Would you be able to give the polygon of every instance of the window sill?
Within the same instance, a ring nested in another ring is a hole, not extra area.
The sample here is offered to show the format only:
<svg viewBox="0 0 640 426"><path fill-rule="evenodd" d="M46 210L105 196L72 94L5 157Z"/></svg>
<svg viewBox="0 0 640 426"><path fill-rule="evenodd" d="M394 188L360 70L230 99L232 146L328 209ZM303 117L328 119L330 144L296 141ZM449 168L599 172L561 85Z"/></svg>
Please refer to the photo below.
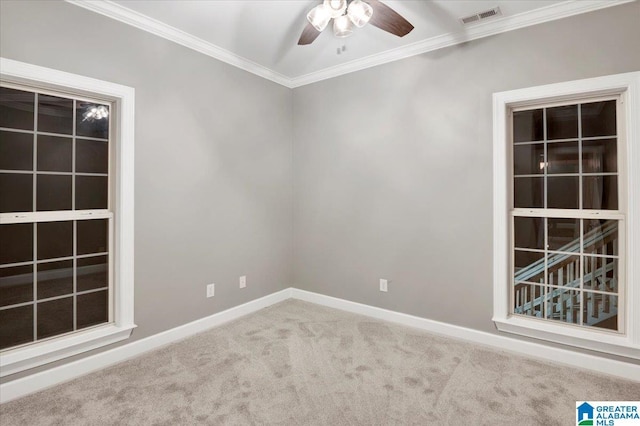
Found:
<svg viewBox="0 0 640 426"><path fill-rule="evenodd" d="M499 331L562 344L589 350L635 359L640 359L640 347L633 345L631 339L627 336L599 330L587 330L569 325L550 324L543 320L524 318L512 316L507 318L492 318Z"/></svg>
<svg viewBox="0 0 640 426"><path fill-rule="evenodd" d="M101 326L83 331L77 332L64 336L18 348L13 349L0 353L0 378L13 374L62 359L124 340L129 338L136 325L132 324L117 326L112 324Z"/></svg>

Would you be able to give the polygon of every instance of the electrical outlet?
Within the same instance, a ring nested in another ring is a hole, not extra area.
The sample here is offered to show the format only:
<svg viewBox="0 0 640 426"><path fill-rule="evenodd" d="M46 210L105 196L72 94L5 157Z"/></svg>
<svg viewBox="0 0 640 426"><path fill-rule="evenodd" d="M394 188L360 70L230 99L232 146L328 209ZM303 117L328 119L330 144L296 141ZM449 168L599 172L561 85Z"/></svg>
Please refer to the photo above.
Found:
<svg viewBox="0 0 640 426"><path fill-rule="evenodd" d="M245 288L247 283L247 279L246 276L241 276L239 279L239 288Z"/></svg>
<svg viewBox="0 0 640 426"><path fill-rule="evenodd" d="M388 280L384 279L380 279L380 291L383 292L387 292L388 290Z"/></svg>
<svg viewBox="0 0 640 426"><path fill-rule="evenodd" d="M207 298L214 297L215 293L215 285L213 282L212 284L208 284L206 288L206 294Z"/></svg>

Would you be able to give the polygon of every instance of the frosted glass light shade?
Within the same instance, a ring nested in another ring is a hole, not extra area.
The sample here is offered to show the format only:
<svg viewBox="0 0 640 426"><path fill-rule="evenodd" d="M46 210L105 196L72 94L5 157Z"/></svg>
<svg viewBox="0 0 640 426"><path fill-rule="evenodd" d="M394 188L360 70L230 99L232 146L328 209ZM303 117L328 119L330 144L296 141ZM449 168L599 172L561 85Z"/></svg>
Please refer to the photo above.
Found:
<svg viewBox="0 0 640 426"><path fill-rule="evenodd" d="M312 9L307 15L307 19L316 30L321 31L325 29L332 17L330 12L324 4L320 4Z"/></svg>
<svg viewBox="0 0 640 426"><path fill-rule="evenodd" d="M368 4L361 0L353 0L349 5L347 10L347 14L353 24L360 28L367 24L371 18L373 13L373 8Z"/></svg>
<svg viewBox="0 0 640 426"><path fill-rule="evenodd" d="M331 18L337 18L341 16L345 13L347 6L347 0L324 0L323 4L327 9L331 15Z"/></svg>
<svg viewBox="0 0 640 426"><path fill-rule="evenodd" d="M353 31L353 24L347 15L343 15L335 19L333 24L334 36L342 38L347 37L351 35Z"/></svg>

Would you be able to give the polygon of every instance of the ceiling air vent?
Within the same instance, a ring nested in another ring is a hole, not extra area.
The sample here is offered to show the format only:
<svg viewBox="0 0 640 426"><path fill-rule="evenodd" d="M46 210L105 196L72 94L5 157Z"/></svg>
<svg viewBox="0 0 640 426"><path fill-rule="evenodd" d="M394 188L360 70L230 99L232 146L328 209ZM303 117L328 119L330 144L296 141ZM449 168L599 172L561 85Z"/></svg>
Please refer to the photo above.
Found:
<svg viewBox="0 0 640 426"><path fill-rule="evenodd" d="M460 17L460 21L465 25L498 16L502 15L501 11L499 7L494 8L486 11L481 12L461 18Z"/></svg>

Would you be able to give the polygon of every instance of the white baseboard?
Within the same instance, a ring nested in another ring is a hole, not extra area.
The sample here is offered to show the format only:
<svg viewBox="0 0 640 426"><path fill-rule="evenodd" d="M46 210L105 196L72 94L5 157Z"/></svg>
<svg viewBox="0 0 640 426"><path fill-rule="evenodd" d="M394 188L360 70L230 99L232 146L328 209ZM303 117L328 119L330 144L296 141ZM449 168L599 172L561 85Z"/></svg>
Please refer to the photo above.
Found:
<svg viewBox="0 0 640 426"><path fill-rule="evenodd" d="M41 372L5 383L0 384L0 403L4 403L41 390L54 386L132 358L207 330L211 328L252 313L282 301L292 298L400 324L412 327L448 337L460 339L510 352L632 380L640 381L640 365L618 361L548 346L537 343L479 331L423 318L384 309L294 288L288 288L198 320L119 347Z"/></svg>
<svg viewBox="0 0 640 426"><path fill-rule="evenodd" d="M7 402L21 397L71 380L87 374L140 355L150 351L191 336L211 328L241 317L290 298L291 289L285 289L212 315L154 335L66 364L28 376L5 383L0 384L0 403Z"/></svg>
<svg viewBox="0 0 640 426"><path fill-rule="evenodd" d="M307 291L291 288L291 298L301 300L370 317L424 330L432 333L463 340L487 346L497 349L543 360L619 377L640 382L640 365L605 358L549 346L535 342L520 340L509 337L475 330L393 311Z"/></svg>

